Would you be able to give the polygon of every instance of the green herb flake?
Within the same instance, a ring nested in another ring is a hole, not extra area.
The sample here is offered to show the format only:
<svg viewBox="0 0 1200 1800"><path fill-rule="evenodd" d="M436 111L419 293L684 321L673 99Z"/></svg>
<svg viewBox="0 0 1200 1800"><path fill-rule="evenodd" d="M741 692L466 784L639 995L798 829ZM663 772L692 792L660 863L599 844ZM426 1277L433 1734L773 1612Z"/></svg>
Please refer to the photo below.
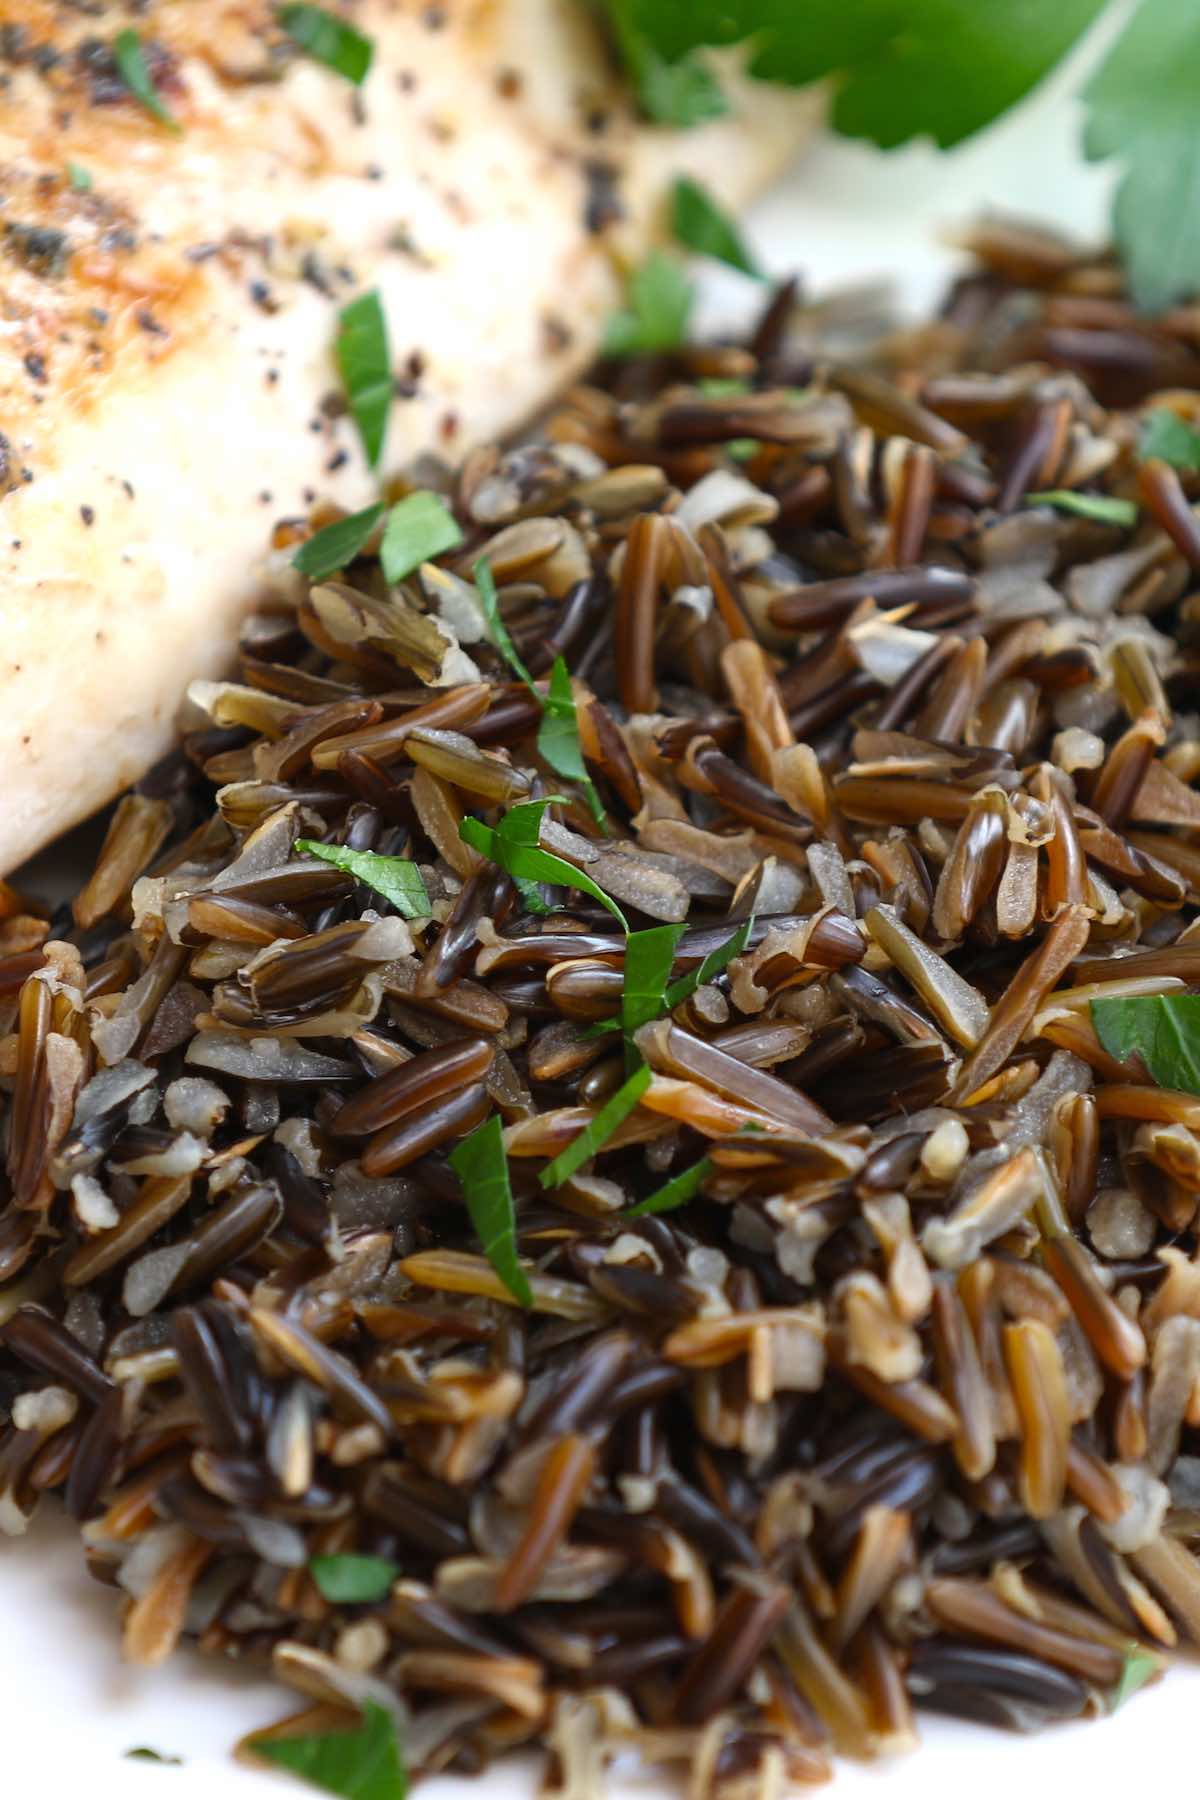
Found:
<svg viewBox="0 0 1200 1800"><path fill-rule="evenodd" d="M418 864L408 859L321 843L306 838L296 840L295 851L314 856L342 870L386 899L402 917L410 921L432 917L431 903Z"/></svg>
<svg viewBox="0 0 1200 1800"><path fill-rule="evenodd" d="M113 58L121 78L133 96L157 119L174 133L180 134L181 128L160 96L151 75L142 43L136 31L130 27L118 33L113 42Z"/></svg>
<svg viewBox="0 0 1200 1800"><path fill-rule="evenodd" d="M546 901L537 882L515 875L513 879L526 910L540 916L550 916L556 909Z"/></svg>
<svg viewBox="0 0 1200 1800"><path fill-rule="evenodd" d="M317 1587L325 1599L334 1604L358 1604L379 1602L387 1597L393 1583L402 1572L399 1565L384 1557L354 1553L315 1556L310 1560L309 1569Z"/></svg>
<svg viewBox="0 0 1200 1800"><path fill-rule="evenodd" d="M386 510L380 502L361 511L336 521L318 531L301 546L292 559L292 566L314 581L323 581L352 562L362 551Z"/></svg>
<svg viewBox="0 0 1200 1800"><path fill-rule="evenodd" d="M754 918L752 914L731 935L726 941L708 954L695 970L691 971L669 986L664 997L664 1009L671 1012L700 987L710 982L725 969L732 960L742 953L748 942L754 926Z"/></svg>
<svg viewBox="0 0 1200 1800"><path fill-rule="evenodd" d="M1047 505L1099 523L1128 528L1137 525L1138 509L1135 501L1088 494L1065 489L1057 489L1025 495L1025 505Z"/></svg>
<svg viewBox="0 0 1200 1800"><path fill-rule="evenodd" d="M665 1008L667 983L678 942L686 929L685 923L675 923L630 933L626 942L621 1024L626 1036L631 1038L641 1026L659 1017Z"/></svg>
<svg viewBox="0 0 1200 1800"><path fill-rule="evenodd" d="M126 1750L123 1754L125 1760L150 1763L166 1766L184 1766L184 1759L179 1756L159 1751L151 1746L139 1745Z"/></svg>
<svg viewBox="0 0 1200 1800"><path fill-rule="evenodd" d="M569 672L564 659L559 655L553 664L547 693L543 701L543 715L537 737L538 751L548 765L564 779L576 781L582 786L590 812L598 825L604 828L606 817L604 807L585 765L579 734L577 711Z"/></svg>
<svg viewBox="0 0 1200 1800"><path fill-rule="evenodd" d="M542 817L551 799L519 803L506 812L497 829L469 816L462 821L459 830L462 841L504 869L517 881L546 882L578 890L594 898L614 916L627 935L629 928L622 910L591 878L566 860L540 848L539 839Z"/></svg>
<svg viewBox="0 0 1200 1800"><path fill-rule="evenodd" d="M245 1746L258 1757L294 1773L320 1789L346 1800L403 1800L407 1790L407 1777L392 1714L370 1699L362 1704L362 1725L351 1730L283 1737L251 1737Z"/></svg>
<svg viewBox="0 0 1200 1800"><path fill-rule="evenodd" d="M763 273L734 223L704 187L689 177L681 176L676 179L672 194L672 229L677 242L696 253L716 259L755 279L763 279Z"/></svg>
<svg viewBox="0 0 1200 1800"><path fill-rule="evenodd" d="M744 379L732 377L704 377L697 382L698 389L708 398L727 398L750 393L750 384ZM734 461L743 462L751 460L761 448L761 441L754 438L738 438L726 442L724 446L726 452Z"/></svg>
<svg viewBox="0 0 1200 1800"><path fill-rule="evenodd" d="M1159 459L1178 470L1187 472L1200 470L1200 433L1169 408L1155 408L1143 420L1138 449L1141 460Z"/></svg>
<svg viewBox="0 0 1200 1800"><path fill-rule="evenodd" d="M705 1157L664 1184L645 1199L626 1210L623 1216L628 1218L672 1211L687 1203L699 1191L713 1167L712 1159Z"/></svg>
<svg viewBox="0 0 1200 1800"><path fill-rule="evenodd" d="M369 467L375 468L382 452L393 393L390 353L386 320L379 291L372 290L357 297L340 311L335 350L337 363L350 408L357 425Z"/></svg>
<svg viewBox="0 0 1200 1800"><path fill-rule="evenodd" d="M693 970L673 983L661 994L659 1008L648 1017L657 1017L672 1011L702 985L712 980L723 971L730 961L744 950L754 923L753 916L735 930L728 940L713 951ZM595 1037L621 1029L629 1030L623 1019L611 1018L595 1022L584 1028L584 1037ZM684 927L670 927L681 932ZM631 937L650 934L631 934Z"/></svg>
<svg viewBox="0 0 1200 1800"><path fill-rule="evenodd" d="M500 1279L521 1305L529 1309L533 1304L532 1290L517 1255L514 1207L500 1116L494 1114L455 1147L448 1159L461 1180L469 1212L484 1252Z"/></svg>
<svg viewBox="0 0 1200 1800"><path fill-rule="evenodd" d="M306 54L357 86L361 86L371 67L374 54L374 42L344 20L322 7L310 4L290 4L279 7L276 16L281 27Z"/></svg>
<svg viewBox="0 0 1200 1800"><path fill-rule="evenodd" d="M652 1080L652 1070L643 1063L610 1098L590 1122L576 1137L541 1173L539 1178L542 1185L548 1188L560 1186L579 1170L581 1166L597 1153L608 1139L636 1107Z"/></svg>
<svg viewBox="0 0 1200 1800"><path fill-rule="evenodd" d="M725 115L729 107L722 89L701 56L689 50L670 59L661 54L637 19L642 0L608 0L610 21L643 114L657 124L686 129Z"/></svg>
<svg viewBox="0 0 1200 1800"><path fill-rule="evenodd" d="M66 172L69 185L72 191L79 193L86 193L93 190L93 179L88 169L73 161L67 161L66 166Z"/></svg>
<svg viewBox="0 0 1200 1800"><path fill-rule="evenodd" d="M380 556L384 577L390 583L400 582L422 564L462 543L463 534L445 500L431 490L418 490L397 502L389 512L381 543Z"/></svg>
<svg viewBox="0 0 1200 1800"><path fill-rule="evenodd" d="M692 284L679 262L659 251L653 252L629 274L626 291L626 307L612 316L608 322L602 348L607 355L623 355L638 352L663 352L679 348L686 340L694 292Z"/></svg>
<svg viewBox="0 0 1200 1800"><path fill-rule="evenodd" d="M1117 1682L1105 1695L1106 1708L1110 1713L1116 1711L1144 1686L1163 1671L1163 1659L1135 1644L1126 1654L1121 1674Z"/></svg>
<svg viewBox="0 0 1200 1800"><path fill-rule="evenodd" d="M480 558L474 565L473 574L481 608L490 640L512 672L528 687L541 704L542 698L528 670L516 650L500 611L497 589L490 565L485 558Z"/></svg>
<svg viewBox="0 0 1200 1800"><path fill-rule="evenodd" d="M1173 993L1098 999L1091 1002L1091 1018L1098 1037L1105 1051L1120 1062L1137 1053L1153 1079L1159 1086L1200 1095L1200 995Z"/></svg>
<svg viewBox="0 0 1200 1800"><path fill-rule="evenodd" d="M579 738L577 713L569 673L563 657L554 662L547 693L542 693L516 650L501 613L495 581L488 561L482 557L474 566L473 574L489 638L512 672L526 685L543 710L537 738L538 751L558 776L581 783L591 815L601 827L605 824L605 811L585 766Z"/></svg>

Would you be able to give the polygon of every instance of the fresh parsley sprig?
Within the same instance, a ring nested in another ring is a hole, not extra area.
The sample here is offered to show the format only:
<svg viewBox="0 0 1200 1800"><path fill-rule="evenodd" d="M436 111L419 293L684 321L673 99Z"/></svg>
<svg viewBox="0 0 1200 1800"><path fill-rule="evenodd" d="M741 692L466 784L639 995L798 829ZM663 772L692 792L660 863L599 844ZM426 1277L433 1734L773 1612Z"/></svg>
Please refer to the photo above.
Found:
<svg viewBox="0 0 1200 1800"><path fill-rule="evenodd" d="M678 124L703 122L721 102L703 57L708 47L747 44L749 71L762 79L801 87L824 80L833 88L832 124L841 133L891 149L922 135L949 149L1004 114L1040 83L1116 0L1058 0L1054 5L1018 0L808 0L804 6L764 0L602 0L642 107L651 118ZM1115 161L1122 169L1112 208L1112 233L1127 266L1133 295L1144 308L1159 309L1200 290L1200 216L1191 201L1200 184L1200 135L1195 128L1195 96L1200 87L1200 16L1179 0L1139 0L1082 92L1085 154L1091 161ZM673 106L670 71L678 70L679 92L688 95L699 72L708 85L702 104Z"/></svg>

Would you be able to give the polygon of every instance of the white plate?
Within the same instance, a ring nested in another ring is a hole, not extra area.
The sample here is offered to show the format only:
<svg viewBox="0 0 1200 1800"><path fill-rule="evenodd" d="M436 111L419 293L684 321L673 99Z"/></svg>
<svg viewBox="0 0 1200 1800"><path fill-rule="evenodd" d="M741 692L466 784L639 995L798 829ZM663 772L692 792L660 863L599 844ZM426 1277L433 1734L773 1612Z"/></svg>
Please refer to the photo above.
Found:
<svg viewBox="0 0 1200 1800"><path fill-rule="evenodd" d="M281 1715L294 1701L269 1682L187 1652L156 1672L130 1669L118 1660L115 1595L86 1576L75 1532L48 1508L25 1540L0 1541L0 1793L159 1800L262 1800L302 1788L231 1763L227 1749L238 1736ZM814 290L886 275L913 310L934 301L956 259L936 235L991 207L1067 226L1085 237L1101 235L1109 177L1083 166L1076 152L1078 113L1061 80L999 126L946 159L921 146L888 155L830 139L816 146L793 177L755 210L749 234L771 272L801 269ZM919 1756L866 1769L843 1764L835 1791L849 1798L886 1794L889 1800L1012 1800L1023 1786L1032 1799L1086 1790L1092 1800L1135 1792L1148 1775L1161 1781L1194 1741L1192 1708L1200 1706L1200 1670L1180 1669L1111 1720L1056 1728L1033 1740L929 1718ZM712 322L745 309L748 284L731 275L706 278L702 319ZM487 1777L487 1800L523 1800L532 1792L532 1764L519 1763ZM123 1752L142 1743L184 1757L183 1768L125 1762ZM444 1780L421 1789L433 1800L481 1800L478 1784ZM654 1785L631 1781L623 1793L653 1800Z"/></svg>

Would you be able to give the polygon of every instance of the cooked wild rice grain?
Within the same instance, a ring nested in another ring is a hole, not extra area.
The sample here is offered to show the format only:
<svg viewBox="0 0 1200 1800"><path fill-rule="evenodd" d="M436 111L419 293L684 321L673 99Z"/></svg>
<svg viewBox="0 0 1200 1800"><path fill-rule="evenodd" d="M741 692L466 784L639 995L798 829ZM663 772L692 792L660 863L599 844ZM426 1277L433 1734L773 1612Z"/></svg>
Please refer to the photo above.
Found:
<svg viewBox="0 0 1200 1800"><path fill-rule="evenodd" d="M536 444L477 452L445 487L464 545L390 591L372 558L246 624L242 680L194 690L210 721L116 808L94 872L53 924L6 887L0 972L0 1528L23 1531L44 1489L61 1488L96 1578L124 1592L126 1653L155 1664L185 1638L213 1654L272 1666L334 1722L368 1697L405 1710L413 1770L479 1771L504 1749L542 1743L561 1791L594 1795L616 1750L689 1766L696 1800L740 1800L829 1775L831 1751L868 1755L912 1743L914 1705L1021 1728L1101 1708L1137 1646L1149 1657L1200 1630L1200 1099L1156 1088L1100 1046L1086 1003L1105 994L1200 992L1198 477L1135 459L1141 415L1158 404L1200 419L1191 314L1147 322L1123 304L1116 273L1038 237L991 225L940 320L845 368L781 290L749 349L713 347L607 369L568 398ZM633 929L680 924L670 977L688 976L752 919L741 953L622 1047L625 936L590 890L510 878L458 834L551 794L541 844L622 906ZM569 663L580 747L607 823L537 749L542 707L490 646L471 579L486 554L509 635L540 687L558 654ZM504 1128L529 1310L481 1252L450 1152L495 1113ZM295 846L297 839L416 861L431 912L403 921L383 894ZM588 1161L553 1188L538 1182L642 1059L649 1086ZM307 1565L352 1552L399 1571L361 1605L328 1600ZM1029 491L1068 486L1140 502L1132 530L1025 504ZM694 1168L676 1211L627 1211Z"/></svg>

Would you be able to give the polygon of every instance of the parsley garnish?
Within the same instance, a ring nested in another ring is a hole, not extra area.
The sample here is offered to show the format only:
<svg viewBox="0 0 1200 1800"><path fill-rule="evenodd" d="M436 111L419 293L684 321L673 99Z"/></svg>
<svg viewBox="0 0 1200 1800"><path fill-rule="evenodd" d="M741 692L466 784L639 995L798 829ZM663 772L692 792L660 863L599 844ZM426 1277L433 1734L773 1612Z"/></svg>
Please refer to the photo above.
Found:
<svg viewBox="0 0 1200 1800"><path fill-rule="evenodd" d="M399 1565L384 1557L357 1553L340 1553L313 1557L308 1566L317 1587L325 1599L334 1604L357 1604L378 1602L387 1597L393 1583L402 1572Z"/></svg>
<svg viewBox="0 0 1200 1800"><path fill-rule="evenodd" d="M627 1209L623 1216L632 1217L671 1211L683 1205L697 1193L713 1168L712 1159L705 1157L667 1182L642 1201Z"/></svg>
<svg viewBox="0 0 1200 1800"><path fill-rule="evenodd" d="M1141 460L1159 459L1182 471L1200 471L1200 433L1168 408L1157 408L1147 415L1143 422L1138 449Z"/></svg>
<svg viewBox="0 0 1200 1800"><path fill-rule="evenodd" d="M605 823L604 807L584 763L575 701L568 669L563 657L559 656L554 661L546 696L542 698L543 714L537 737L538 752L555 773L582 786L589 809L596 823L603 827Z"/></svg>
<svg viewBox="0 0 1200 1800"><path fill-rule="evenodd" d="M609 17L618 48L628 70L641 111L655 123L685 129L724 115L729 108L720 86L699 55L688 52L673 58L664 57L638 21L642 10L640 0L607 0Z"/></svg>
<svg viewBox="0 0 1200 1800"><path fill-rule="evenodd" d="M273 1738L253 1737L246 1740L246 1747L259 1757L295 1773L321 1789L347 1800L403 1800L407 1790L407 1777L392 1715L376 1702L368 1700L362 1704L362 1725L351 1730Z"/></svg>
<svg viewBox="0 0 1200 1800"><path fill-rule="evenodd" d="M1132 1648L1126 1655L1121 1675L1115 1685L1104 1697L1108 1712L1115 1712L1143 1686L1162 1671L1163 1665L1162 1659L1138 1645Z"/></svg>
<svg viewBox="0 0 1200 1800"><path fill-rule="evenodd" d="M71 190L78 193L85 193L93 190L93 181L90 172L80 164L69 160L66 164L66 172Z"/></svg>
<svg viewBox="0 0 1200 1800"><path fill-rule="evenodd" d="M292 566L315 581L323 581L330 575L344 568L361 552L384 513L384 503L377 503L359 512L349 515L320 529L301 546L292 559Z"/></svg>
<svg viewBox="0 0 1200 1800"><path fill-rule="evenodd" d="M151 1746L140 1745L131 1748L123 1753L124 1759L168 1766L184 1766L184 1759L176 1755L161 1752Z"/></svg>
<svg viewBox="0 0 1200 1800"><path fill-rule="evenodd" d="M602 348L607 355L668 351L680 347L686 339L693 296L692 284L678 262L656 249L629 274L626 289L626 306L609 319Z"/></svg>
<svg viewBox="0 0 1200 1800"><path fill-rule="evenodd" d="M469 1212L485 1254L504 1284L523 1307L533 1306L533 1292L517 1255L514 1207L500 1116L494 1114L455 1147L448 1159L461 1180Z"/></svg>
<svg viewBox="0 0 1200 1800"><path fill-rule="evenodd" d="M684 125L712 115L702 105L671 112L672 77L684 95L708 73L695 58L705 47L750 42L749 71L760 78L800 86L827 79L833 84L832 122L838 131L892 148L920 135L948 148L990 124L1042 81L1105 9L1106 0L1062 0L1053 5L1016 0L813 0L804 6L772 0L604 0L639 100L649 116ZM1084 152L1092 160L1117 159L1123 170L1112 208L1113 234L1128 266L1133 295L1144 308L1161 308L1200 290L1200 221L1191 198L1200 186L1200 137L1194 128L1195 95L1200 84L1200 39L1194 9L1175 0L1141 0L1081 94L1085 112Z"/></svg>
<svg viewBox="0 0 1200 1800"><path fill-rule="evenodd" d="M369 466L374 469L382 452L393 391L386 319L377 289L359 296L341 310L335 349L336 358L352 414L356 422Z"/></svg>
<svg viewBox="0 0 1200 1800"><path fill-rule="evenodd" d="M127 88L150 113L173 132L179 135L181 128L158 93L149 69L141 41L135 29L127 28L118 33L113 42L113 56L118 71Z"/></svg>
<svg viewBox="0 0 1200 1800"><path fill-rule="evenodd" d="M762 272L735 225L704 187L689 177L681 176L676 179L672 195L672 230L678 242L696 253L717 259L756 279L762 279Z"/></svg>
<svg viewBox="0 0 1200 1800"><path fill-rule="evenodd" d="M486 558L481 558L475 565L473 573L490 640L514 674L526 685L543 711L537 738L538 751L556 774L581 784L593 818L603 827L605 811L585 766L579 737L577 713L567 665L561 656L555 660L546 694L539 689L519 655L501 615L495 581Z"/></svg>
<svg viewBox="0 0 1200 1800"><path fill-rule="evenodd" d="M710 982L727 967L729 963L745 949L754 926L754 916L750 915L731 935L726 941L708 954L696 969L681 977L668 988L664 997L664 1010L671 1011L700 987Z"/></svg>
<svg viewBox="0 0 1200 1800"><path fill-rule="evenodd" d="M559 1187L596 1153L637 1105L652 1081L652 1070L644 1064L627 1079L569 1145L540 1173L539 1180L544 1187Z"/></svg>
<svg viewBox="0 0 1200 1800"><path fill-rule="evenodd" d="M1136 502L1118 498L1081 493L1065 489L1026 494L1025 500L1028 505L1048 505L1093 521L1123 527L1131 527L1137 524L1138 508Z"/></svg>
<svg viewBox="0 0 1200 1800"><path fill-rule="evenodd" d="M678 942L687 927L682 923L664 925L630 933L626 941L622 998L622 1028L628 1040L643 1025L659 1017L665 1007L667 983Z"/></svg>
<svg viewBox="0 0 1200 1800"><path fill-rule="evenodd" d="M629 927L623 913L614 900L582 871L564 859L540 848L539 840L542 817L551 799L519 803L504 814L498 827L493 828L472 817L464 818L458 830L463 841L520 881L552 883L585 892L598 901L615 917L627 935Z"/></svg>
<svg viewBox="0 0 1200 1800"><path fill-rule="evenodd" d="M396 503L390 510L381 543L380 556L384 577L390 583L399 582L421 565L462 542L462 531L444 499L430 490L418 490Z"/></svg>
<svg viewBox="0 0 1200 1800"><path fill-rule="evenodd" d="M709 953L695 969L681 977L660 993L657 1008L639 1021L639 1025L671 1011L701 986L715 978L746 947L754 922L753 916L738 927L725 942ZM596 1022L586 1028L585 1036L596 1036L622 1028L630 1029L623 1016L621 1020L607 1019ZM635 933L630 936L630 944L636 937L648 937L651 933ZM672 965L668 961L663 979ZM666 927L681 932L684 927ZM627 960L625 981L629 980Z"/></svg>
<svg viewBox="0 0 1200 1800"><path fill-rule="evenodd" d="M296 840L295 849L323 860L341 869L388 900L402 917L411 920L431 917L431 905L418 864L408 859L326 844L303 838Z"/></svg>
<svg viewBox="0 0 1200 1800"><path fill-rule="evenodd" d="M516 650L500 611L497 591L493 574L486 558L480 558L474 565L473 574L490 641L512 671L530 690L540 704L542 698L526 666Z"/></svg>
<svg viewBox="0 0 1200 1800"><path fill-rule="evenodd" d="M1174 993L1166 995L1132 996L1096 1000L1091 1003L1091 1019L1101 1043L1107 1053L1122 1062L1134 1053L1140 1055L1152 1079L1161 1086L1200 1095L1200 995Z"/></svg>
<svg viewBox="0 0 1200 1800"><path fill-rule="evenodd" d="M892 147L917 134L930 134L945 148L970 135L1012 106L1050 71L1103 8L1106 0L1061 0L1057 6L1033 6L1023 0L909 0L902 5L872 0L813 0L801 7L770 0L694 0L686 6L667 0L607 0L621 42L621 19L670 64L701 48L753 40L749 69L760 78L800 86L832 76L835 86L833 121L838 131Z"/></svg>
<svg viewBox="0 0 1200 1800"><path fill-rule="evenodd" d="M277 18L282 29L313 59L323 64L356 85L361 85L369 72L374 54L374 43L348 23L322 7L310 4L287 4L278 9Z"/></svg>

